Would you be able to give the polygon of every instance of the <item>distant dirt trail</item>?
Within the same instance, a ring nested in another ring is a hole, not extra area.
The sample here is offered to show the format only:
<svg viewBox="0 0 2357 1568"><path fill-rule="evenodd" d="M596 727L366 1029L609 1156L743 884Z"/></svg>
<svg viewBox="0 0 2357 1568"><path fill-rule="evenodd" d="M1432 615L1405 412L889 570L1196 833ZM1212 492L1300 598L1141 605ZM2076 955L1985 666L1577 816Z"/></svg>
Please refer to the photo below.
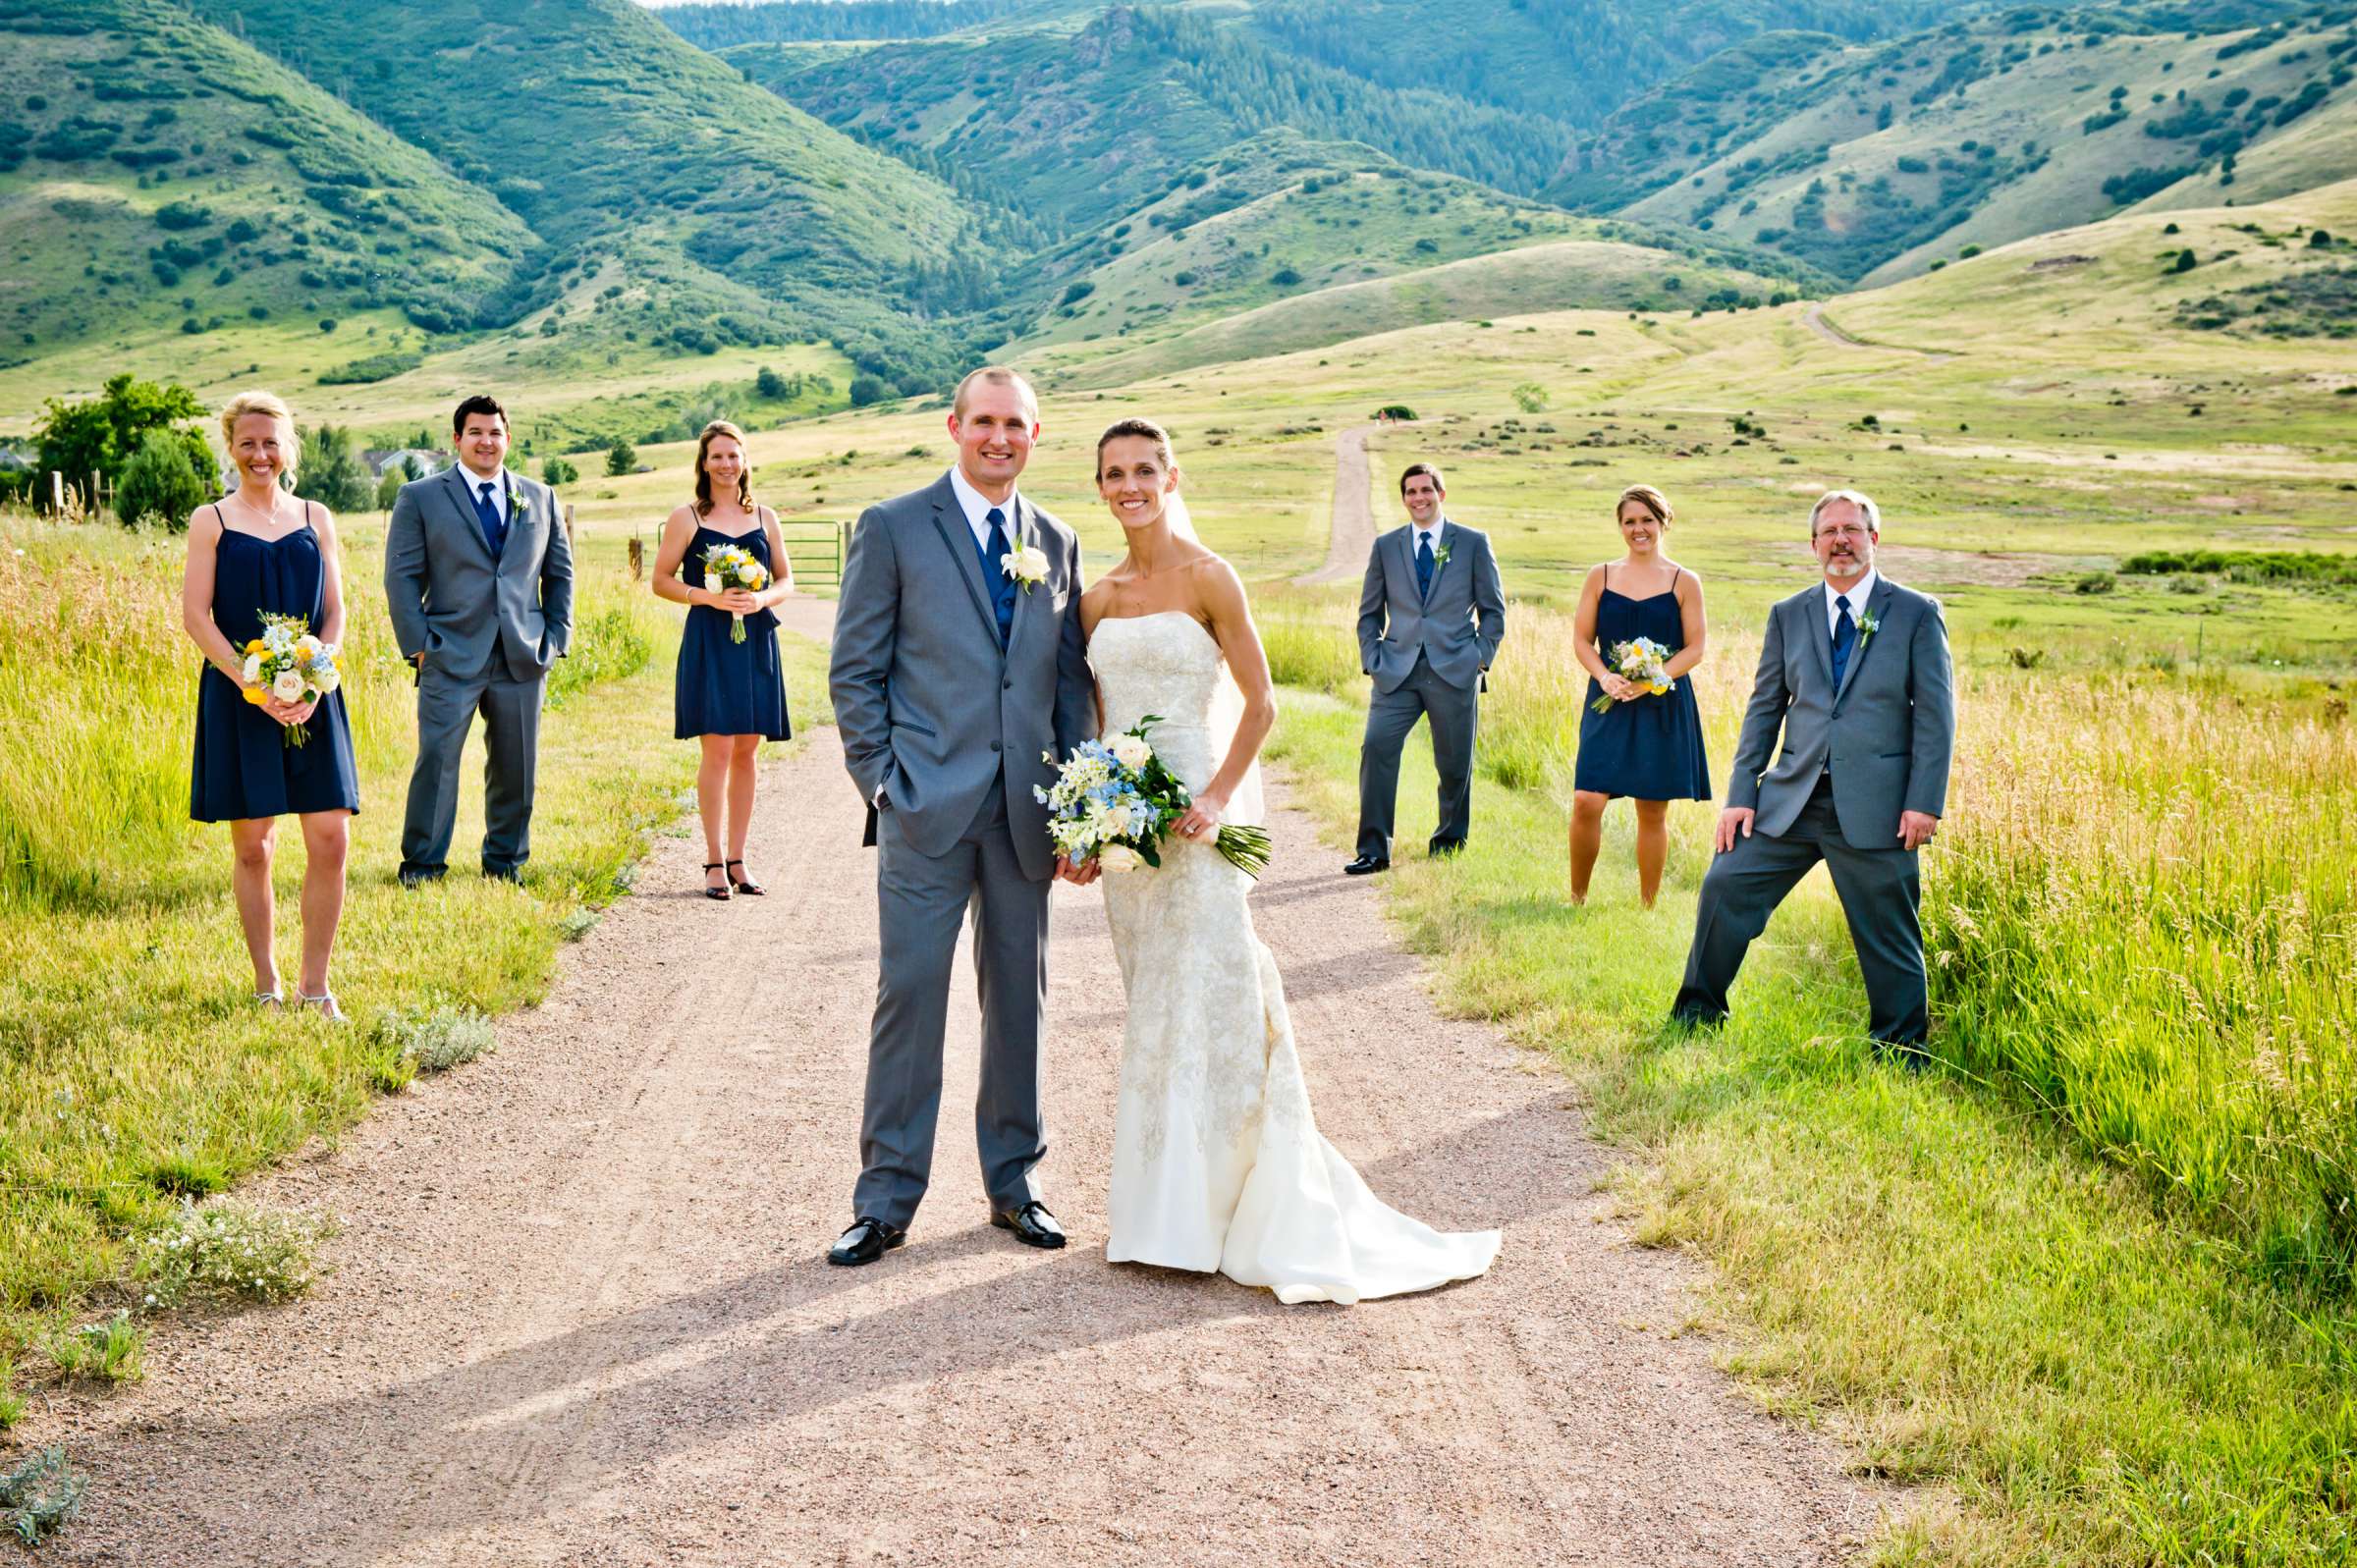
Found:
<svg viewBox="0 0 2357 1568"><path fill-rule="evenodd" d="M1369 424L1346 429L1336 440L1336 471L1329 552L1323 567L1292 579L1298 585L1315 585L1357 580L1364 575L1376 533L1370 495L1370 466L1365 441L1380 426Z"/></svg>
<svg viewBox="0 0 2357 1568"><path fill-rule="evenodd" d="M1053 1149L1042 1174L1074 1242L1063 1253L1027 1252L986 1223L965 1104L977 1059L969 972L959 956L935 1187L905 1249L865 1270L829 1269L819 1255L848 1217L877 942L872 867L832 730L767 771L752 861L773 894L720 905L699 897L695 839L660 838L629 895L569 954L548 1002L502 1025L495 1054L381 1106L340 1148L253 1184L264 1202L322 1205L345 1217L331 1275L309 1301L161 1328L144 1386L30 1424L32 1441L63 1440L97 1479L82 1519L42 1553L54 1562L176 1565L1006 1564L1815 1564L1838 1559L1875 1522L1878 1491L1843 1478L1833 1446L1749 1408L1681 1326L1690 1271L1673 1255L1631 1249L1595 1194L1612 1158L1589 1141L1552 1065L1435 1011L1367 881L1344 878L1303 815L1276 814L1276 861L1253 902L1284 974L1322 1127L1388 1199L1444 1227L1505 1226L1505 1252L1490 1276L1432 1294L1348 1308L1288 1308L1223 1279L1104 1263L1104 1204L1123 1016L1099 894L1057 889L1045 1075Z"/></svg>
<svg viewBox="0 0 2357 1568"><path fill-rule="evenodd" d="M1869 347L1827 318L1822 304L1812 304L1803 316L1804 324L1825 340L1837 346L1853 349L1861 349Z"/></svg>

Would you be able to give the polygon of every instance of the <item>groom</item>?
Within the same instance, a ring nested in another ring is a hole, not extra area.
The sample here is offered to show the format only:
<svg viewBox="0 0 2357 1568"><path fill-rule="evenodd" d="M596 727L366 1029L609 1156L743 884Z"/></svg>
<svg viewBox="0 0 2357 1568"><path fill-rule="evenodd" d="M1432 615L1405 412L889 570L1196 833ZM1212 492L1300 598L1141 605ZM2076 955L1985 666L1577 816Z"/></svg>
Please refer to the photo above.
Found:
<svg viewBox="0 0 2357 1568"><path fill-rule="evenodd" d="M1487 535L1444 516L1444 481L1437 465L1416 461L1403 470L1398 484L1411 523L1378 537L1366 570L1357 625L1363 671L1374 679L1359 763L1360 818L1355 858L1343 868L1351 876L1388 870L1401 749L1419 717L1428 717L1439 783L1439 821L1427 852L1438 857L1463 848L1469 830L1470 783L1482 677L1494 661L1504 630L1505 605L1500 574Z"/></svg>
<svg viewBox="0 0 2357 1568"><path fill-rule="evenodd" d="M403 485L391 514L386 542L385 587L398 647L417 671L418 752L408 794L399 879L406 888L442 878L455 828L462 750L474 714L484 717L486 752L485 831L480 862L484 876L517 882L528 857L539 722L547 674L567 649L572 627L573 576L569 542L548 487L505 468L510 427L500 403L479 394L461 403L452 419L459 460L441 474Z"/></svg>
<svg viewBox="0 0 2357 1568"><path fill-rule="evenodd" d="M1067 867L1053 851L1033 786L1051 784L1058 758L1094 733L1094 694L1079 618L1081 557L1075 533L1015 491L1040 427L1034 391L1017 372L994 365L970 373L957 390L947 427L959 450L955 466L933 485L867 510L850 537L832 645L830 690L850 773L870 809L868 841L876 845L881 946L852 1222L827 1256L831 1265L863 1266L901 1243L930 1181L953 955L970 908L982 1023L976 1134L993 1222L1029 1246L1061 1249L1066 1239L1032 1173L1045 1152L1038 1075L1050 886ZM1023 551L1038 551L1040 570L1024 569Z"/></svg>
<svg viewBox="0 0 2357 1568"><path fill-rule="evenodd" d="M1870 1036L1915 1066L1928 1032L1928 1000L1919 918L1918 850L1937 834L1949 775L1955 720L1949 652L1939 603L1881 576L1875 566L1880 514L1873 501L1852 490L1822 495L1811 513L1812 547L1822 566L1822 582L1773 607L1716 839L1717 855L1702 884L1691 951L1672 1016L1680 1024L1715 1023L1727 1015L1727 993L1748 948L1785 893L1821 859L1827 863L1856 947L1870 1002Z"/></svg>

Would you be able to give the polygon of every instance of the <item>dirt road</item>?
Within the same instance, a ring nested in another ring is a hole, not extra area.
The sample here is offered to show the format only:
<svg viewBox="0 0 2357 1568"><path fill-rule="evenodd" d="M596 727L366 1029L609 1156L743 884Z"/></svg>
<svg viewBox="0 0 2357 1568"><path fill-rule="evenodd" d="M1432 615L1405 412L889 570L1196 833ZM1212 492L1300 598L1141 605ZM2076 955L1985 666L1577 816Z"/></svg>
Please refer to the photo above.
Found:
<svg viewBox="0 0 2357 1568"><path fill-rule="evenodd" d="M1378 427L1369 423L1340 432L1336 441L1336 471L1329 552L1325 565L1292 580L1299 584L1310 585L1361 580L1377 534L1370 497L1370 473L1366 440Z"/></svg>
<svg viewBox="0 0 2357 1568"><path fill-rule="evenodd" d="M42 1553L49 1561L126 1564L1010 1564L1820 1563L1870 1528L1878 1504L1828 1445L1751 1411L1681 1325L1686 1266L1625 1245L1594 1191L1607 1166L1554 1069L1475 1025L1439 1019L1365 882L1345 879L1301 815L1282 812L1256 917L1284 971L1322 1126L1391 1202L1446 1227L1505 1226L1505 1252L1492 1275L1434 1294L1350 1308L1288 1307L1225 1280L1104 1263L1102 1218L1123 1001L1097 894L1056 890L1046 1185L1075 1243L1060 1254L1024 1250L987 1224L964 1102L975 1073L971 1005L956 1007L936 1183L905 1249L865 1270L829 1269L820 1254L848 1218L876 944L872 868L832 730L766 777L752 863L773 896L719 905L699 897L695 839L663 838L630 895L573 950L548 1003L504 1024L496 1054L383 1106L338 1150L253 1184L265 1202L319 1205L344 1217L329 1280L305 1303L162 1326L145 1384L30 1434L67 1443L97 1480L83 1518Z"/></svg>

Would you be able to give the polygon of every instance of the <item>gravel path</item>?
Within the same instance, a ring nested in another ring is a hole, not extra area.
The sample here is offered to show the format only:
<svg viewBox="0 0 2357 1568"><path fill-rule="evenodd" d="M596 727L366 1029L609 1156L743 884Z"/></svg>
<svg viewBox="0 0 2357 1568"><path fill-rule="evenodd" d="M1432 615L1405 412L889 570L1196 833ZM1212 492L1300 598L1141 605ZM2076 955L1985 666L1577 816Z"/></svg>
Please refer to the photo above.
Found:
<svg viewBox="0 0 2357 1568"><path fill-rule="evenodd" d="M768 770L752 863L774 893L722 905L699 897L694 839L660 838L636 886L574 950L548 1002L504 1024L496 1054L384 1105L338 1149L251 1184L263 1201L323 1206L344 1218L331 1276L308 1302L163 1326L142 1387L35 1423L34 1440L63 1440L97 1479L83 1517L42 1554L54 1562L133 1564L1008 1564L1812 1563L1835 1559L1874 1525L1878 1493L1844 1478L1832 1445L1755 1413L1681 1325L1688 1267L1624 1243L1595 1191L1608 1166L1553 1068L1477 1025L1439 1019L1365 881L1349 880L1298 812L1276 818L1276 862L1254 904L1284 972L1322 1126L1393 1203L1446 1227L1505 1226L1505 1252L1492 1275L1437 1293L1346 1309L1290 1307L1220 1279L1104 1263L1102 1213L1123 1005L1098 895L1056 890L1046 1185L1075 1243L1062 1254L1027 1251L988 1226L963 1102L975 1075L971 1006L955 1007L937 1182L905 1249L865 1270L829 1269L820 1254L847 1218L876 946L871 862L832 730Z"/></svg>
<svg viewBox="0 0 2357 1568"><path fill-rule="evenodd" d="M1325 565L1293 579L1296 584L1311 585L1361 580L1377 534L1370 496L1370 471L1366 441L1379 427L1369 423L1343 431L1336 440L1336 471L1329 552Z"/></svg>

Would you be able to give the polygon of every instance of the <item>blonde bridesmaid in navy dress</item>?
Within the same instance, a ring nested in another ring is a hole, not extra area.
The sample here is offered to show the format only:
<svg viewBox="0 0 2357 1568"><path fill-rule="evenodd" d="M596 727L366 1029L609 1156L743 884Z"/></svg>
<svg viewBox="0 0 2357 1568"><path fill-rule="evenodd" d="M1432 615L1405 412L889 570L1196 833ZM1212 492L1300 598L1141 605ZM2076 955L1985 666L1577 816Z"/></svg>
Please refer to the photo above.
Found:
<svg viewBox="0 0 2357 1568"><path fill-rule="evenodd" d="M667 521L652 579L656 595L689 606L675 679L675 736L702 741L696 789L706 847L705 895L718 900L766 892L743 865L756 785L756 754L762 739L783 740L791 734L773 609L793 590L792 573L775 512L754 503L742 432L731 422L715 420L700 433L694 502L674 512ZM769 571L769 583L759 592L734 588L716 591L703 587L702 557L713 545L742 546ZM745 637L734 640L734 620L742 616Z"/></svg>
<svg viewBox="0 0 2357 1568"><path fill-rule="evenodd" d="M340 689L314 702L247 698L243 646L260 635L265 613L299 617L325 643L342 640L345 613L335 520L325 508L287 493L298 450L291 412L274 395L244 393L224 407L220 423L238 488L191 516L182 594L183 625L204 655L192 772L192 817L200 822L228 822L234 850L233 889L261 1004L276 1007L286 1002L275 956L272 867L279 815L297 815L307 852L301 897L302 954L296 1001L338 1023L345 1018L329 986L329 967L345 891L349 821L359 805L351 731ZM284 730L305 724L307 743L288 745Z"/></svg>
<svg viewBox="0 0 2357 1568"><path fill-rule="evenodd" d="M1633 799L1641 901L1650 909L1656 900L1666 860L1668 801L1711 798L1709 768L1690 673L1705 653L1706 623L1701 580L1662 551L1673 511L1658 488L1636 484L1621 493L1615 512L1626 552L1621 560L1593 568L1583 586L1575 621L1575 655L1592 676L1582 712L1569 838L1571 902L1583 905L1600 846L1603 815L1611 799L1624 795ZM1659 695L1617 675L1608 662L1612 648L1639 637L1650 638L1672 652L1665 669L1672 689Z"/></svg>

